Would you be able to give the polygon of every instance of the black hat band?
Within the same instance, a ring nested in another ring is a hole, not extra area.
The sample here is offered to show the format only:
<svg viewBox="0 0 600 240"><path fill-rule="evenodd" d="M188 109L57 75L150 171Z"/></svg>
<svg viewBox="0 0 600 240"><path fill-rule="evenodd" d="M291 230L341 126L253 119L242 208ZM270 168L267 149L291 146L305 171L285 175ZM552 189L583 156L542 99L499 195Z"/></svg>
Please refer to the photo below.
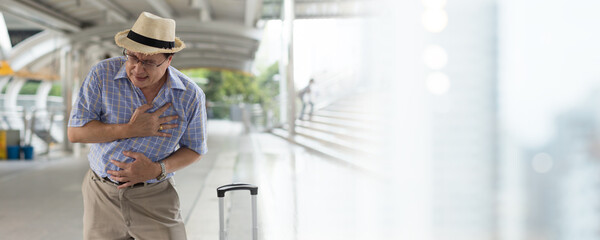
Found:
<svg viewBox="0 0 600 240"><path fill-rule="evenodd" d="M174 41L164 41L146 37L142 35L138 34L131 30L130 30L127 36L127 38L128 38L136 42L141 44L158 48L169 49L173 49L175 44Z"/></svg>

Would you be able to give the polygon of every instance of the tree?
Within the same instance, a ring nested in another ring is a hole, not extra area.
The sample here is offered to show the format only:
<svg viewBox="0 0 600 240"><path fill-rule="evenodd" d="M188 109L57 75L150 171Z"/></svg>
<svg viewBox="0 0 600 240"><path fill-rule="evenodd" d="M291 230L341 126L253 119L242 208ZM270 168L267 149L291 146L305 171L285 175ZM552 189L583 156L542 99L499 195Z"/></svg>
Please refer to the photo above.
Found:
<svg viewBox="0 0 600 240"><path fill-rule="evenodd" d="M274 79L274 76L278 74L278 63L276 62L269 67L257 77L246 73L236 71L205 69L196 69L184 70L183 72L198 84L204 92L208 101L217 105L222 104L229 105L243 103L257 103L263 105L263 107L272 105L272 99L279 94L279 82ZM216 110L224 112L215 112L215 117L227 117L223 110Z"/></svg>

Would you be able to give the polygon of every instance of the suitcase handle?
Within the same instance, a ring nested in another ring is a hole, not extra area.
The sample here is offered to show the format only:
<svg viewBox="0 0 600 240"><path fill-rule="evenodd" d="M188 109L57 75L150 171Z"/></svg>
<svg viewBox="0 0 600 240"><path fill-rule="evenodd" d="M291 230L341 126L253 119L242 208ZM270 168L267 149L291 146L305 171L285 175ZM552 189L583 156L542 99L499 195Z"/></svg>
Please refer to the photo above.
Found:
<svg viewBox="0 0 600 240"><path fill-rule="evenodd" d="M225 192L229 191L244 190L249 190L251 195L257 195L258 193L258 187L254 185L248 184L238 183L236 184L230 184L221 186L217 188L217 194L219 198L220 198L224 197L225 193Z"/></svg>
<svg viewBox="0 0 600 240"><path fill-rule="evenodd" d="M252 227L253 231L252 235L254 240L258 239L258 231L257 208L257 201L258 187L254 185L241 183L231 184L221 186L217 188L217 193L219 200L219 214L220 224L219 222L220 228L220 240L227 240L227 235L225 227L224 216L224 202L223 204L225 192L229 191L242 190L249 190L251 194L252 202Z"/></svg>

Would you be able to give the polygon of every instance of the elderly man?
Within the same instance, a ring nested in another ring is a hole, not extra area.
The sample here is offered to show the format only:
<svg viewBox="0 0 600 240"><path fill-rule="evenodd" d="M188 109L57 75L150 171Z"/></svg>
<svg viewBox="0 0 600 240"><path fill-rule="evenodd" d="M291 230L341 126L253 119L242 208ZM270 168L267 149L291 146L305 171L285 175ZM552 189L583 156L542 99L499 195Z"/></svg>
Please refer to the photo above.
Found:
<svg viewBox="0 0 600 240"><path fill-rule="evenodd" d="M206 140L206 123L205 96L201 89L187 77L170 65L174 54L184 48L185 44L175 36L175 21L144 12L139 17L131 29L120 32L115 36L116 45L123 47L124 56L105 60L92 67L82 86L70 117L68 135L70 142L92 143L88 157L90 168L82 184L84 207L84 239L186 239L185 228L180 214L179 199L172 178L174 172L195 162L207 151Z"/></svg>

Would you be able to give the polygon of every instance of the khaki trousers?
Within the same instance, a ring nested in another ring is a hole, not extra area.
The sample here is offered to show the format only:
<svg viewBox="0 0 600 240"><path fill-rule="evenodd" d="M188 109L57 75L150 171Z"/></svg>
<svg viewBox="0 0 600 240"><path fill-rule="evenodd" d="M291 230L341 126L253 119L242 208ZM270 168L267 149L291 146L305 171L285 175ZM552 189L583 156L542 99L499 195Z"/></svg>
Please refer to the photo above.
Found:
<svg viewBox="0 0 600 240"><path fill-rule="evenodd" d="M181 216L179 198L174 186L172 179L158 183L143 186L120 189L113 183L100 178L90 169L83 180L82 189L84 206L83 227L84 239L143 239L186 239L186 232Z"/></svg>

